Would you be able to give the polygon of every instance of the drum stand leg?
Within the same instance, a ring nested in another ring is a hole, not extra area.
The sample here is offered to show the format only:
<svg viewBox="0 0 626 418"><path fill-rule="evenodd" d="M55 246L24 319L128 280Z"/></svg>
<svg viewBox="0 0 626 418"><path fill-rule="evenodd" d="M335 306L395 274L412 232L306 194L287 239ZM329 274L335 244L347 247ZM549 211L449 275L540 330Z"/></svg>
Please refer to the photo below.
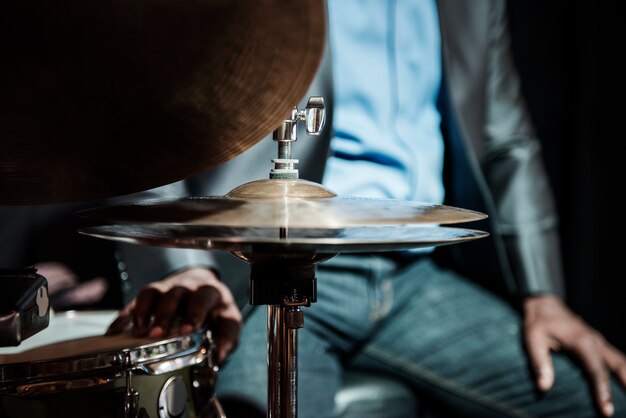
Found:
<svg viewBox="0 0 626 418"><path fill-rule="evenodd" d="M281 260L282 265L277 267L278 262L268 263L252 263L251 284L251 305L268 305L268 319L267 323L268 337L268 397L267 414L268 418L297 418L298 342L297 330L305 325L301 306L307 306L316 301L316 287L313 263L285 262Z"/></svg>

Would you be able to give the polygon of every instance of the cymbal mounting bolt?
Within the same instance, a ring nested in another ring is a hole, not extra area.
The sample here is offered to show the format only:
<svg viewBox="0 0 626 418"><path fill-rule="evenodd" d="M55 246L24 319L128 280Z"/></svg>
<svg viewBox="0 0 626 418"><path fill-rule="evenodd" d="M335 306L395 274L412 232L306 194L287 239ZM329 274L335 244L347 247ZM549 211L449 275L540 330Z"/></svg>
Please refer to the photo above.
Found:
<svg viewBox="0 0 626 418"><path fill-rule="evenodd" d="M294 166L300 161L292 158L291 151L291 143L297 141L297 126L299 121L304 121L307 134L314 136L320 135L325 123L325 111L324 98L317 96L313 96L309 98L306 108L298 110L295 106L289 115L273 133L273 140L278 142L278 158L272 160L275 166L270 172L270 179L298 179L299 175L298 171Z"/></svg>

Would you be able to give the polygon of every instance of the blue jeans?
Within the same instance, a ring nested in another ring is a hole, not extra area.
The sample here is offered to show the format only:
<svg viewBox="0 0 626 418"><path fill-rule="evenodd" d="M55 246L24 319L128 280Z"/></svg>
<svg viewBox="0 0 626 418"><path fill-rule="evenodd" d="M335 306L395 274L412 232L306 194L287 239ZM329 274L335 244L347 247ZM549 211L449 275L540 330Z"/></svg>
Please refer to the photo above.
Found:
<svg viewBox="0 0 626 418"><path fill-rule="evenodd" d="M538 394L525 352L519 314L506 303L451 271L442 269L426 256L402 267L388 258L374 255L340 255L318 266L318 302L305 310L305 327L299 331L299 417L333 417L334 393L340 388L343 370L347 368L367 370L397 377L411 386L418 396L445 405L452 415L475 417L588 417L599 416L584 374L570 358L561 354L553 354L556 376L555 386L546 394ZM264 411L266 402L266 308L257 306L246 319L239 347L218 375L217 389L218 397L243 399ZM613 393L617 417L626 417L626 395L614 382Z"/></svg>

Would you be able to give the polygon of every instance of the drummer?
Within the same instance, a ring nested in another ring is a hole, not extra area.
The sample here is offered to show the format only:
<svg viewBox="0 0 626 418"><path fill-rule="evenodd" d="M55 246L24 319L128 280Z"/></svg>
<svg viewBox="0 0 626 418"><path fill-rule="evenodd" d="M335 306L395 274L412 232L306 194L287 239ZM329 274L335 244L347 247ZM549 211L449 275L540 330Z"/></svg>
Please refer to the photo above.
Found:
<svg viewBox="0 0 626 418"><path fill-rule="evenodd" d="M571 312L563 302L554 208L541 162L538 144L519 95L518 81L510 62L503 1L455 2L458 13L446 9L446 2L371 2L365 6L354 0L329 1L330 60L325 61L310 92L320 95L330 85L334 95L330 151L323 182L339 194L442 202L445 191L455 206L485 210L477 201L485 200L494 226L493 239L500 250L492 258L480 258L483 266L494 266L496 257L507 269L500 273L501 286L491 293L473 283L474 276L487 281L484 271L475 270L471 279L433 261L432 252L391 255L338 256L318 268L319 302L307 311L300 347L300 417L332 417L334 397L344 369L356 368L398 377L423 397L433 399L459 416L544 416L558 413L565 416L626 415L626 399L616 380L626 386L626 359L594 330ZM248 281L246 273L203 252L123 246L117 249L113 268L128 289L141 282L163 278L144 286L120 313L110 332L118 332L132 324L134 334L159 337L196 328L208 319L217 330L219 360L223 360L236 344L242 317L226 284L237 290L236 280ZM264 411L266 392L265 310L249 308L239 348L220 372L218 391ZM188 180L185 187L193 194L219 195L246 181L266 177L267 148L262 144L213 172ZM77 269L68 262L47 258L34 261L57 261L40 266L45 276L71 284ZM299 154L303 178L320 181L326 152ZM444 147L454 165L450 183L443 183ZM464 81L451 65L465 62L468 69ZM5 233L16 226L15 217L3 216ZM451 31L443 43L439 20L448 31L463 28L463 36ZM95 286L87 293L90 298L103 290L102 280L94 280ZM473 38L480 28L489 28L490 34ZM535 219L518 219L518 213L532 213ZM502 299L494 294L504 288L510 293ZM450 60L444 72L440 56ZM480 56L490 57L489 64L478 62ZM105 273L89 272L91 279Z"/></svg>
<svg viewBox="0 0 626 418"><path fill-rule="evenodd" d="M345 0L328 2L331 61L323 63L312 92L320 95L331 82L334 96L330 151L323 182L339 194L443 202L444 192L454 206L488 211L493 227L490 246L468 259L483 267L462 275L435 262L431 253L389 255L338 256L318 267L318 302L306 312L307 326L302 330L300 348L299 408L301 417L332 417L333 401L345 369L359 369L398 377L419 394L459 416L594 416L626 416L626 370L626 358L569 309L564 302L555 208L541 160L540 147L520 95L519 84L510 56L504 1L464 2L366 2ZM225 293L213 270L196 268L147 286L121 315L127 319L134 316L137 330L158 336L167 331L176 304L184 300L191 303L184 311L190 327L200 321L202 300L215 306L215 296ZM240 345L221 372L217 393L242 400L263 412L266 398L265 357L265 310L253 308L247 315ZM219 169L188 181L193 194L220 195L245 181L266 177L264 161L272 154L262 144ZM311 156L299 154L304 178L320 181L326 151ZM452 166L447 184L443 180L444 147ZM217 316L235 321L234 309L222 308ZM221 278L229 284L240 278L230 271ZM487 270L497 270L498 284L489 281ZM473 283L475 277L490 290ZM204 282L218 291L207 291ZM152 314L157 321L147 326Z"/></svg>

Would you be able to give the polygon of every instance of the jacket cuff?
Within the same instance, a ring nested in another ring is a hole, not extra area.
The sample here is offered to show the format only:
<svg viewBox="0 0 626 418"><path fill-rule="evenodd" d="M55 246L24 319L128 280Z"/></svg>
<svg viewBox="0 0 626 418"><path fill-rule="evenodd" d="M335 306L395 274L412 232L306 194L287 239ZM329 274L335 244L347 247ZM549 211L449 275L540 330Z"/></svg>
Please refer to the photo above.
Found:
<svg viewBox="0 0 626 418"><path fill-rule="evenodd" d="M547 231L523 231L514 235L507 235L503 237L507 254L509 258L512 272L518 288L518 296L521 298L532 295L544 293L554 294L563 298L565 297L565 290L559 238L555 228Z"/></svg>

